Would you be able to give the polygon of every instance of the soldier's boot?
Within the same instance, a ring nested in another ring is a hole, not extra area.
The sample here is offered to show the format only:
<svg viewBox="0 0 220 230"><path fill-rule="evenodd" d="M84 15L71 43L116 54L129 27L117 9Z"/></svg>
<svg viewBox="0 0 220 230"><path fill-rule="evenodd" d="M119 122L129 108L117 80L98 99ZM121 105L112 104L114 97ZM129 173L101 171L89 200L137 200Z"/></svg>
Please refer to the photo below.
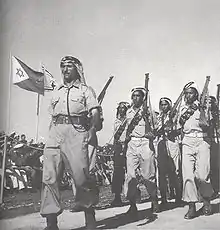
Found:
<svg viewBox="0 0 220 230"><path fill-rule="evenodd" d="M196 217L196 209L195 202L189 202L189 208L187 213L185 214L184 218L187 219L192 219Z"/></svg>
<svg viewBox="0 0 220 230"><path fill-rule="evenodd" d="M95 212L93 208L88 208L84 211L85 215L85 222L86 228L87 230L91 230L96 229L96 225Z"/></svg>
<svg viewBox="0 0 220 230"><path fill-rule="evenodd" d="M157 200L153 200L151 203L151 207L152 213L159 213L160 211L159 205Z"/></svg>
<svg viewBox="0 0 220 230"><path fill-rule="evenodd" d="M203 204L202 211L203 209L203 214L206 216L208 216L212 214L212 209L209 199L204 199Z"/></svg>
<svg viewBox="0 0 220 230"><path fill-rule="evenodd" d="M122 206L123 202L122 204L121 195L119 194L115 194L115 197L112 203L111 204L112 207L118 207Z"/></svg>
<svg viewBox="0 0 220 230"><path fill-rule="evenodd" d="M129 216L129 218L131 218L133 220L137 220L138 218L138 210L135 202L130 202L130 206L128 210L125 214Z"/></svg>
<svg viewBox="0 0 220 230"><path fill-rule="evenodd" d="M167 202L168 204L167 199L166 190L162 189L160 190L161 192L161 202L159 206L160 208L160 210L165 210L167 207ZM152 203L152 207L154 204L154 207L156 203L155 201L153 205Z"/></svg>
<svg viewBox="0 0 220 230"><path fill-rule="evenodd" d="M57 225L57 215L55 214L51 214L46 217L47 223L47 227L43 230L59 230L58 226Z"/></svg>

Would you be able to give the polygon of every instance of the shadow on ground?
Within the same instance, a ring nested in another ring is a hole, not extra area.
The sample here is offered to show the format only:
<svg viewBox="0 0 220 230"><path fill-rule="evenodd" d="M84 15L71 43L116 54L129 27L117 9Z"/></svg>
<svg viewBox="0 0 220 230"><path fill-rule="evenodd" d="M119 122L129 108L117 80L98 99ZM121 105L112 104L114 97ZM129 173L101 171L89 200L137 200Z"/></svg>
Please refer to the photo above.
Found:
<svg viewBox="0 0 220 230"><path fill-rule="evenodd" d="M157 219L157 215L156 214L152 214L150 209L148 209L144 210L138 211L138 217L136 218L135 219L125 213L124 213L110 217L100 221L97 221L97 229L113 229L126 225L130 223L138 222L142 220L146 220L143 222L145 223L137 224L137 226L142 226L152 222L156 220ZM79 227L81 228L71 229L74 230L81 230L86 228L84 227Z"/></svg>
<svg viewBox="0 0 220 230"><path fill-rule="evenodd" d="M103 220L97 221L97 229L115 229L117 228L128 224L137 222L137 227L144 226L158 219L157 214L152 214L150 209L146 209L144 210L138 211L138 218L135 219L125 213L120 214L107 218ZM164 211L172 210L179 207L183 207L187 204L185 203L180 204L182 205L177 205L173 202L169 202L164 209L161 209L161 212L166 212ZM220 212L220 201L219 203L213 204L212 205L212 215L213 215ZM197 212L197 217L203 215L201 207ZM81 228L71 229L72 230L82 230L86 228L84 227L79 227ZM140 223L139 224L140 221L144 221Z"/></svg>
<svg viewBox="0 0 220 230"><path fill-rule="evenodd" d="M212 208L212 215L215 214L219 213L220 211L220 201L219 203L213 204L211 204ZM204 214L203 213L202 206L196 213L196 217L203 216Z"/></svg>

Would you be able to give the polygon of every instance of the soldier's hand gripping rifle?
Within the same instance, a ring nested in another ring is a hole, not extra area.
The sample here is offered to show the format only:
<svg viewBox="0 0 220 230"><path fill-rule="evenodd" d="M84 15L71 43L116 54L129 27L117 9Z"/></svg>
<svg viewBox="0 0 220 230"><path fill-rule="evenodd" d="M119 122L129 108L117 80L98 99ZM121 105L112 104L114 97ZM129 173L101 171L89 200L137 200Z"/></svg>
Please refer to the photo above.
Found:
<svg viewBox="0 0 220 230"><path fill-rule="evenodd" d="M169 116L169 117L171 121L175 116L177 111L177 109L181 102L185 92L185 90L189 88L194 82L190 82L186 84L181 92L179 96L172 107L170 111Z"/></svg>
<svg viewBox="0 0 220 230"><path fill-rule="evenodd" d="M96 155L95 152L96 152L95 150L97 146L97 142L98 143L96 132L94 136L94 140L93 142L95 143L89 143L89 160L90 164L89 168L90 172L95 170ZM106 93L106 91L109 86L111 82L114 77L115 76L111 76L106 83L100 93L97 98L99 105L100 103L100 106L103 101L104 97ZM100 111L99 111L102 118L102 110L100 107Z"/></svg>
<svg viewBox="0 0 220 230"><path fill-rule="evenodd" d="M210 80L210 76L207 76L206 79L202 93L199 100L200 104L199 109L200 107L200 114L199 123L202 128L206 130L209 126L208 119L208 111L209 107L208 102L209 104L208 95L208 87Z"/></svg>
<svg viewBox="0 0 220 230"><path fill-rule="evenodd" d="M152 131L153 131L152 129L153 128L154 130L154 125L153 114L152 114L153 112L151 107L149 106L148 105L149 88L148 86L149 84L149 73L146 73L145 76L145 86L146 94L143 105L143 117L145 121L145 136L150 139L154 138L154 135ZM149 120L149 116L150 118L152 123L152 127L151 129L151 126Z"/></svg>
<svg viewBox="0 0 220 230"><path fill-rule="evenodd" d="M145 116L148 114L148 108L147 103L148 95L148 91L149 77L149 73L146 73L145 76L145 86L144 87L146 91L146 94L143 105L143 112Z"/></svg>

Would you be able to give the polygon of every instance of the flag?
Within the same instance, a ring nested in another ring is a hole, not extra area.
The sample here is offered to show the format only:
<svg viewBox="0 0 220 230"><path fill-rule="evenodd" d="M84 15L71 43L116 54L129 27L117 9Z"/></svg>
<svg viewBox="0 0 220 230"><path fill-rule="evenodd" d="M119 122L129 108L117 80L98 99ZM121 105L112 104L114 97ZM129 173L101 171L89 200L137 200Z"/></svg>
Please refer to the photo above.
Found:
<svg viewBox="0 0 220 230"><path fill-rule="evenodd" d="M47 69L44 65L41 65L42 70L44 75L44 90L46 91L50 91L54 90L54 89L57 85L57 83L54 77L53 76Z"/></svg>
<svg viewBox="0 0 220 230"><path fill-rule="evenodd" d="M23 89L30 91L36 92L36 93L44 95L44 74L41 72L36 71L32 69L16 57L13 56L12 59L12 71L13 83Z"/></svg>

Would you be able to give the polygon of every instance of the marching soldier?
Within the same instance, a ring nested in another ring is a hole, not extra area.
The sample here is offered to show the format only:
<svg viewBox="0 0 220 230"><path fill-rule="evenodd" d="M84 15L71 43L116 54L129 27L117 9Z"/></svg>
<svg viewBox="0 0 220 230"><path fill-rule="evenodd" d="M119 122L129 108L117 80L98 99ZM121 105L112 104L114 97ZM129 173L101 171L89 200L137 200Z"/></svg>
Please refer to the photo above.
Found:
<svg viewBox="0 0 220 230"><path fill-rule="evenodd" d="M182 127L183 134L182 145L182 162L183 184L183 200L189 204L189 209L183 218L188 219L196 218L196 208L195 203L201 200L203 201L203 208L202 208L204 215L210 215L212 211L210 203L210 199L213 193L213 189L210 183L209 175L210 171L210 139L207 135L207 128L203 121L202 116L201 118L203 108L199 104L198 97L199 95L197 89L194 87L190 87L185 90L185 104L180 112L181 114L179 122Z"/></svg>
<svg viewBox="0 0 220 230"><path fill-rule="evenodd" d="M126 116L128 124L126 128L126 146L125 144L127 172L125 182L125 190L127 198L130 202L130 207L127 213L132 218L137 218L137 211L136 200L139 194L136 186L140 183L144 184L151 198L152 202L152 212L159 212L158 206L156 190L156 174L153 143L154 136L151 130L151 126L149 117L143 111L143 105L146 94L145 88L134 88L132 91L132 107L128 109ZM147 122L147 133L145 128Z"/></svg>
<svg viewBox="0 0 220 230"><path fill-rule="evenodd" d="M116 119L114 125L114 148L115 148L113 160L114 162L114 169L112 183L112 191L115 195L115 197L112 203L112 206L121 206L122 204L121 197L122 189L124 181L125 169L125 163L126 161L125 156L123 153L123 149L125 138L126 115L127 110L129 107L129 103L127 102L120 102L117 108Z"/></svg>
<svg viewBox="0 0 220 230"><path fill-rule="evenodd" d="M77 205L85 211L85 220L87 229L94 229L96 224L94 211L92 205L98 202L98 190L93 179L89 174L89 166L88 145L96 136L94 134L102 128L99 111L99 105L91 88L85 85L82 64L77 58L71 56L67 56L61 59L60 67L63 78L63 84L55 91L51 101L50 110L52 121L49 129L49 133L44 152L43 177L43 188L40 214L47 219L47 230L54 230L58 229L57 222L57 216L62 213L60 202L60 193L58 184L62 162L63 162L73 179L75 187L75 200Z"/></svg>
<svg viewBox="0 0 220 230"><path fill-rule="evenodd" d="M167 182L166 177L168 177L171 187L175 189L175 199L176 203L180 203L181 199L181 188L180 181L178 177L180 168L179 164L180 162L180 149L178 137L179 132L178 131L175 124L173 124L173 118L169 117L172 104L171 100L166 97L160 98L159 104L160 114L159 114L156 126L156 132L158 137L157 148L157 154L158 154L157 158L159 177L159 186L161 197L161 201L162 206L165 206L167 202ZM171 121L171 127L169 124Z"/></svg>

